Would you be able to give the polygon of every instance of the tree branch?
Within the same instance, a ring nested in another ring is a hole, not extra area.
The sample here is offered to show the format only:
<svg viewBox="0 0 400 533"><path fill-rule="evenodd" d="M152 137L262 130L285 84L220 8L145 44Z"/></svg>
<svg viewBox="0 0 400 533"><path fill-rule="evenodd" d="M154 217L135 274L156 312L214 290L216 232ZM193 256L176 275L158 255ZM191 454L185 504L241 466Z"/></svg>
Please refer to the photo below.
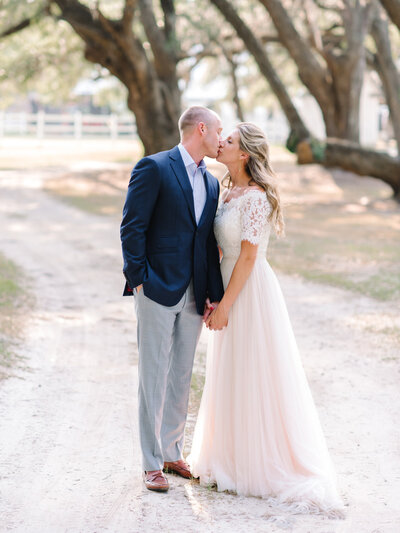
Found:
<svg viewBox="0 0 400 533"><path fill-rule="evenodd" d="M319 8L322 10L330 11L338 13L340 12L340 9L337 4L337 1L335 0L333 4L331 5L327 5L327 2L324 0L325 1L314 0L314 2L318 8Z"/></svg>
<svg viewBox="0 0 400 533"><path fill-rule="evenodd" d="M227 60L230 67L230 75L232 83L233 101L235 105L237 113L238 118L242 123L245 119L240 99L239 94L239 85L237 77L237 64L235 60L233 55L229 54L226 50L225 55Z"/></svg>
<svg viewBox="0 0 400 533"><path fill-rule="evenodd" d="M272 42L276 43L280 43L280 40L278 36L276 35L264 34L266 35L263 35L259 36L260 41L264 44L266 44Z"/></svg>
<svg viewBox="0 0 400 533"><path fill-rule="evenodd" d="M349 2L346 8L341 13L342 18L348 44L347 51L353 62L357 62L360 54L363 54L365 37L368 33L370 29L376 5L375 0L371 0L363 6L357 1L354 6Z"/></svg>
<svg viewBox="0 0 400 533"><path fill-rule="evenodd" d="M161 6L163 10L164 14L164 29L166 38L169 40L170 38L175 39L175 32L176 16L174 4L173 0L161 0Z"/></svg>
<svg viewBox="0 0 400 533"><path fill-rule="evenodd" d="M19 32L35 23L44 15L48 14L48 7L46 6L30 17L26 18L17 24L0 33L0 39L11 35Z"/></svg>
<svg viewBox="0 0 400 533"><path fill-rule="evenodd" d="M132 29L132 25L134 17L135 10L137 5L137 0L125 0L125 3L121 22L124 29L124 33L128 33Z"/></svg>
<svg viewBox="0 0 400 533"><path fill-rule="evenodd" d="M98 10L94 12L77 0L51 0L61 8L61 18L67 21L86 44L85 57L90 61L99 63L105 67L125 84L129 85L133 80L138 79L141 70L146 70L147 58L140 41L131 34L128 39L120 30L120 22L107 20Z"/></svg>
<svg viewBox="0 0 400 533"><path fill-rule="evenodd" d="M322 55L323 49L323 45L322 40L321 33L315 19L314 13L311 4L311 0L303 0L302 2L305 12L306 19L307 25L309 29L311 42L314 48Z"/></svg>
<svg viewBox="0 0 400 533"><path fill-rule="evenodd" d="M166 78L171 75L171 67L175 72L176 60L176 52L173 47L169 46L165 35L158 26L154 13L151 0L139 0L141 20L147 37L151 46L153 52L155 69L161 77Z"/></svg>
<svg viewBox="0 0 400 533"><path fill-rule="evenodd" d="M397 26L400 31L400 0L380 0L380 2L384 7L393 23Z"/></svg>
<svg viewBox="0 0 400 533"><path fill-rule="evenodd" d="M311 51L309 46L300 35L294 25L285 8L281 2L277 0L259 0L269 14L278 32L281 42L285 46L295 62L297 66L300 78L307 87L317 99L322 102L326 99L326 95L330 93L330 87L326 79L326 71L316 59Z"/></svg>
<svg viewBox="0 0 400 533"><path fill-rule="evenodd" d="M210 0L219 10L225 18L233 27L249 51L253 56L261 72L268 82L270 86L280 103L281 107L284 112L292 130L298 140L306 138L310 136L309 132L292 102L287 92L285 87L269 59L264 46L255 36L253 32L242 19L228 0Z"/></svg>
<svg viewBox="0 0 400 533"><path fill-rule="evenodd" d="M388 23L383 14L383 9L374 19L371 29L371 34L375 42L377 52L375 56L375 66L381 80L386 101L388 106L396 140L397 141L398 153L400 153L400 101L399 97L400 93L400 76L393 59L390 40L388 34L389 34Z"/></svg>
<svg viewBox="0 0 400 533"><path fill-rule="evenodd" d="M185 54L180 55L179 58L180 61L186 59L195 59L195 63L190 68L191 70L200 63L201 60L207 57L211 57L215 58L218 57L219 53L215 48L211 46L207 46L198 52L192 53L189 52Z"/></svg>
<svg viewBox="0 0 400 533"><path fill-rule="evenodd" d="M328 167L338 167L356 173L361 176L370 176L380 179L392 187L396 199L400 199L400 158L392 157L386 153L367 149L362 147L358 144L338 139L329 138L325 141L326 147L322 164Z"/></svg>

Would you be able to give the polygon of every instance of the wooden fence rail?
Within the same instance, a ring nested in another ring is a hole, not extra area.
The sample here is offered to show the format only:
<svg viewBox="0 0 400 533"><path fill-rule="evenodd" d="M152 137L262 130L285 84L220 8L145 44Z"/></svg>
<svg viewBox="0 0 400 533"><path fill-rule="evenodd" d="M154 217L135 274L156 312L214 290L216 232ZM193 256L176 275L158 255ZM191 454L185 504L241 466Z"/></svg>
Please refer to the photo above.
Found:
<svg viewBox="0 0 400 533"><path fill-rule="evenodd" d="M0 111L0 136L33 136L38 138L59 137L65 137L78 139L85 137L100 137L116 138L120 137L129 138L137 138L137 132L135 122L132 116L120 116L115 114L105 115L83 114L79 111L72 114L51 114L40 111L36 114L22 113L9 113Z"/></svg>
<svg viewBox="0 0 400 533"><path fill-rule="evenodd" d="M14 137L61 138L77 139L86 138L113 138L138 139L137 129L133 115L118 115L114 114L104 115L85 114L78 112L67 114L52 114L41 111L34 114L22 112L15 113L0 111L0 137ZM256 116L252 119L257 123L267 132L269 141L276 144L284 144L289 132L285 118L263 118L262 124ZM232 128L227 127L227 131L233 128L236 121L232 121Z"/></svg>

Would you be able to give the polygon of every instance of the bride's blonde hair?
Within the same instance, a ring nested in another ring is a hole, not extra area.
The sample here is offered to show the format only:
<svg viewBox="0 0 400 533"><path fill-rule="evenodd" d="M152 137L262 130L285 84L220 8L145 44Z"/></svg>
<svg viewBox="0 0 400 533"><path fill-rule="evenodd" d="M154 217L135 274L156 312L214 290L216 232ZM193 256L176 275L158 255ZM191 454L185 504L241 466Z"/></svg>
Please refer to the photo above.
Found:
<svg viewBox="0 0 400 533"><path fill-rule="evenodd" d="M269 158L269 146L265 135L263 131L253 123L245 122L237 124L237 129L239 133L239 149L249 155L245 168L251 178L250 183L254 182L260 187L265 190L267 198L272 208L268 218L278 236L284 236L284 221L281 206L279 191L276 182L275 175L270 165ZM224 178L229 178L228 188L231 184L231 180L228 173Z"/></svg>

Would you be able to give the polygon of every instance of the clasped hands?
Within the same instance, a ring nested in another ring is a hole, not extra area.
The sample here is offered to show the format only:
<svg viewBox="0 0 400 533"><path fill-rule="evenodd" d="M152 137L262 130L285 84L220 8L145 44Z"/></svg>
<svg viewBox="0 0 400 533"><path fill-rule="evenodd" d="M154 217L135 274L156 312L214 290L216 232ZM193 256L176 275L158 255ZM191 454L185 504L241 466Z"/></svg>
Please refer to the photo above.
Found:
<svg viewBox="0 0 400 533"><path fill-rule="evenodd" d="M228 311L222 302L210 302L209 298L207 298L203 315L203 321L207 327L211 330L220 330L227 326L228 322Z"/></svg>
<svg viewBox="0 0 400 533"><path fill-rule="evenodd" d="M203 316L203 321L207 327L211 330L220 330L227 326L228 322L228 310L226 310L224 304L219 302L210 302L209 298L207 298L205 304ZM137 294L142 288L142 284L136 287Z"/></svg>

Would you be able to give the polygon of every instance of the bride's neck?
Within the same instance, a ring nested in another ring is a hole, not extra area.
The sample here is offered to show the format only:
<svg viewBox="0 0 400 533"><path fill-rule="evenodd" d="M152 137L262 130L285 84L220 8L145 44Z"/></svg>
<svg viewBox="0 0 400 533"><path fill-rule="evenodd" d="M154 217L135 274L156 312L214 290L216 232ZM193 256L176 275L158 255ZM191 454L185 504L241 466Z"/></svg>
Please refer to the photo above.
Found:
<svg viewBox="0 0 400 533"><path fill-rule="evenodd" d="M228 169L231 180L232 186L237 187L248 187L251 178L245 170L243 166L234 165L228 167Z"/></svg>

